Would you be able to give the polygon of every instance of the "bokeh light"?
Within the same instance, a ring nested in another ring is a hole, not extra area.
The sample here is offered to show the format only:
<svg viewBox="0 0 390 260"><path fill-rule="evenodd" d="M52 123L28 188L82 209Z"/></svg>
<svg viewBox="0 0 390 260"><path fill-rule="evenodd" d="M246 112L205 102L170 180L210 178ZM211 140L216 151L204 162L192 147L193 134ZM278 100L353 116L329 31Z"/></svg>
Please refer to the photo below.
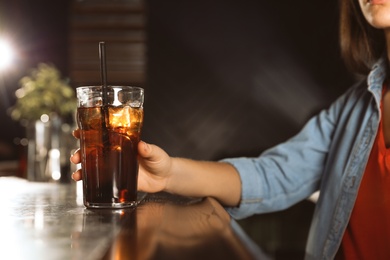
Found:
<svg viewBox="0 0 390 260"><path fill-rule="evenodd" d="M8 41L4 39L0 39L0 70L2 70L8 67L12 62L14 58L14 53L13 49L11 45Z"/></svg>

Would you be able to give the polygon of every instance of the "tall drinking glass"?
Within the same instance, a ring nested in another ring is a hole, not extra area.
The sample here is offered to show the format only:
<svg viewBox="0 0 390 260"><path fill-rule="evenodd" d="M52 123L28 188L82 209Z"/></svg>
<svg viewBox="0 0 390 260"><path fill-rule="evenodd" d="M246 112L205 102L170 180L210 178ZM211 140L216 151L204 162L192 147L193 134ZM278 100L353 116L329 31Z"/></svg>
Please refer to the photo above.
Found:
<svg viewBox="0 0 390 260"><path fill-rule="evenodd" d="M137 188L138 170L137 151L143 120L144 89L138 87L124 86L106 86L106 97L103 97L103 90L102 86L83 86L76 89L78 101L77 114L77 120L80 131L80 143L82 158L81 162L82 166L84 203L87 208L117 208L132 207L137 204ZM103 98L107 100L103 106Z"/></svg>

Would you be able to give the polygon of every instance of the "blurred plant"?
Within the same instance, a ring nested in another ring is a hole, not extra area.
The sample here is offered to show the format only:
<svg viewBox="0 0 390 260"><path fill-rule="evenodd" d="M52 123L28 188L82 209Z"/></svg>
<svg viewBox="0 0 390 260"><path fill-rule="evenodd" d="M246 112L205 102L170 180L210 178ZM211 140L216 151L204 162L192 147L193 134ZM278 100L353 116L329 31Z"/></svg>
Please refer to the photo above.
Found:
<svg viewBox="0 0 390 260"><path fill-rule="evenodd" d="M44 63L40 63L36 68L32 69L31 74L20 79L19 83L21 87L15 92L17 99L16 104L11 108L10 113L11 116L14 120L19 121L27 120L28 121L37 120L44 114L50 115L54 113L61 117L66 117L75 112L77 101L75 95L75 91L70 87L68 79L61 79L61 75L58 69L53 65Z"/></svg>

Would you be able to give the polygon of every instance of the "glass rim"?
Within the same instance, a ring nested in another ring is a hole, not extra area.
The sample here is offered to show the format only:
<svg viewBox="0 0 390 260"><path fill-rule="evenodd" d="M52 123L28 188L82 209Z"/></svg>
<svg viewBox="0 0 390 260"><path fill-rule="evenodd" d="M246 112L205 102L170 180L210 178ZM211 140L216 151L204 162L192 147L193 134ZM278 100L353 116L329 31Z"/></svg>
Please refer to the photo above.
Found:
<svg viewBox="0 0 390 260"><path fill-rule="evenodd" d="M128 89L132 89L137 90L144 91L144 88L136 86L126 85L107 85L108 88L117 88ZM85 85L87 86L82 86L76 87L76 90L87 89L100 89L100 90L104 87L101 85Z"/></svg>

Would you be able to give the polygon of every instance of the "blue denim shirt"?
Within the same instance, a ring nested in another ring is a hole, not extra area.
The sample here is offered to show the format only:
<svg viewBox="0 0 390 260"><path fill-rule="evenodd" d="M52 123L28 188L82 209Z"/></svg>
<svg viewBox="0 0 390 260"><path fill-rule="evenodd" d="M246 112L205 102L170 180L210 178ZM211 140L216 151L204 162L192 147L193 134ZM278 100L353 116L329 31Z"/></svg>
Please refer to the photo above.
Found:
<svg viewBox="0 0 390 260"><path fill-rule="evenodd" d="M384 58L376 63L365 81L360 82L353 86L327 109L310 119L301 131L294 137L266 151L256 158L235 158L223 160L232 164L238 171L241 177L242 187L241 202L237 208L227 208L232 217L239 219L255 214L283 210L308 197L314 192L320 190L320 195L316 205L306 249L306 259L332 259L337 252L352 211L361 181L377 131L380 119L380 105L382 85L386 77L386 59Z"/></svg>

